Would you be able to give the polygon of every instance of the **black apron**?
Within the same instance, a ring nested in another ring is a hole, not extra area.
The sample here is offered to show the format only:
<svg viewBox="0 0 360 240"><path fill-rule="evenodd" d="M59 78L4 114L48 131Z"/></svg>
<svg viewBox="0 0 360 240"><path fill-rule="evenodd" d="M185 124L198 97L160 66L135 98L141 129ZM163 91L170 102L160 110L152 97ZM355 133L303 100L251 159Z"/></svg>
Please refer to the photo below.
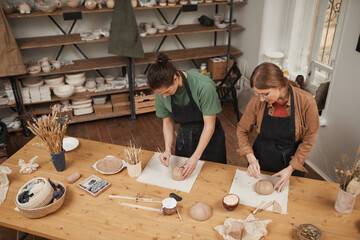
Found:
<svg viewBox="0 0 360 240"><path fill-rule="evenodd" d="M199 142L202 131L204 126L203 115L193 98L188 84L187 79L183 73L179 72L182 78L188 96L190 100L188 104L184 106L181 106L174 103L173 95L171 99L172 114L174 122L180 124L176 140L175 155L186 157L191 157L195 151ZM226 159L225 136L222 126L219 120L216 118L215 130L212 137L204 151L200 159L215 162L226 164Z"/></svg>
<svg viewBox="0 0 360 240"><path fill-rule="evenodd" d="M254 154L259 161L260 169L262 170L276 173L289 166L290 159L295 153L302 140L295 142L295 113L293 92L291 86L289 86L291 97L291 116L285 117L273 117L268 114L268 103L266 102L264 113L261 125L260 133L257 137L253 146ZM294 176L300 176L304 177L305 173L300 171L295 170L292 174Z"/></svg>

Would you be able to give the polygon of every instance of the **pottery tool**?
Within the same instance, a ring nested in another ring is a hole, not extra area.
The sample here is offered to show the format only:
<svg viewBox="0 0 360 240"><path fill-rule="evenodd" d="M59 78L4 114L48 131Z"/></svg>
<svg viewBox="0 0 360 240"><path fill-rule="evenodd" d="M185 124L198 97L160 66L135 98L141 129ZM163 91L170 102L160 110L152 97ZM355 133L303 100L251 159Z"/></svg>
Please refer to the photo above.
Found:
<svg viewBox="0 0 360 240"><path fill-rule="evenodd" d="M256 208L259 206L262 201L264 201L267 203L275 200L280 206L281 210L281 214L286 214L287 212L288 197L289 187L289 182L286 183L282 192L275 191L268 195L261 195L255 192L255 186L258 181L262 179L268 180L274 185L279 181L279 177L273 177L270 175L261 174L259 179L254 178L247 175L246 171L241 171L237 169L229 192L241 196L241 204L244 205ZM271 207L265 210L275 212L274 208Z"/></svg>
<svg viewBox="0 0 360 240"><path fill-rule="evenodd" d="M161 201L155 201L149 198L132 197L128 196L124 196L112 195L107 196L110 198L125 199L139 201L146 202L161 203Z"/></svg>
<svg viewBox="0 0 360 240"><path fill-rule="evenodd" d="M265 210L269 207L273 205L274 203L274 201L271 201L269 202L264 206L259 209L256 213L259 213Z"/></svg>
<svg viewBox="0 0 360 240"><path fill-rule="evenodd" d="M178 209L176 209L176 211L180 220L182 221L182 218Z"/></svg>
<svg viewBox="0 0 360 240"><path fill-rule="evenodd" d="M157 148L158 152L161 154L165 153L163 152L165 151L162 151L158 146ZM172 168L169 166L171 165L168 166L171 171L172 171ZM166 156L165 158L164 156L164 160L167 160Z"/></svg>
<svg viewBox="0 0 360 240"><path fill-rule="evenodd" d="M121 205L122 205L135 208L148 210L155 211L160 213L161 211L161 209L160 209L149 207L138 205L132 204L121 202L118 203Z"/></svg>
<svg viewBox="0 0 360 240"><path fill-rule="evenodd" d="M259 205L252 213L254 216L258 211L261 207L262 207L265 202L266 201L262 201Z"/></svg>
<svg viewBox="0 0 360 240"><path fill-rule="evenodd" d="M189 193L205 161L198 161L197 165L195 169L191 175L185 179L181 181L176 181L172 179L171 175L171 171L159 161L159 157L160 153L155 153L144 169L141 174L137 179L138 182L140 182L157 186L170 189L173 189ZM178 166L187 160L188 158L176 156L171 156L170 159L170 164L169 164L171 168Z"/></svg>

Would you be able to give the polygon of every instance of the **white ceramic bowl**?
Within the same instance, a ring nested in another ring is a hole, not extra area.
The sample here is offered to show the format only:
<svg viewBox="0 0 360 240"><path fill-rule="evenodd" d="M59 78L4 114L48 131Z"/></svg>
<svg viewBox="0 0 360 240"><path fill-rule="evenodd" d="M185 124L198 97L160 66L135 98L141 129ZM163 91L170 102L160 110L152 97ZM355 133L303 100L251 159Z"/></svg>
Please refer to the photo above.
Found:
<svg viewBox="0 0 360 240"><path fill-rule="evenodd" d="M148 34L153 34L157 33L157 29L155 28L147 28L146 31Z"/></svg>
<svg viewBox="0 0 360 240"><path fill-rule="evenodd" d="M53 76L49 76L44 79L44 80L46 84L51 86L52 85L57 85L61 84L64 80L64 76L62 75L51 75Z"/></svg>
<svg viewBox="0 0 360 240"><path fill-rule="evenodd" d="M22 85L25 87L31 87L42 86L44 82L43 78L41 77L33 77L29 78L26 78L22 80Z"/></svg>
<svg viewBox="0 0 360 240"><path fill-rule="evenodd" d="M88 88L95 88L96 86L96 82L94 81L86 81L85 86Z"/></svg>
<svg viewBox="0 0 360 240"><path fill-rule="evenodd" d="M92 97L93 99L94 104L97 105L105 104L106 102L106 100L107 96L106 95L104 96L100 96Z"/></svg>
<svg viewBox="0 0 360 240"><path fill-rule="evenodd" d="M221 24L217 24L216 26L221 29L222 29L226 28L228 24L223 23Z"/></svg>
<svg viewBox="0 0 360 240"><path fill-rule="evenodd" d="M72 85L62 85L64 86L60 86L54 89L54 94L59 97L64 98L69 97L74 93L75 87Z"/></svg>
<svg viewBox="0 0 360 240"><path fill-rule="evenodd" d="M85 76L84 78L79 78L65 79L66 83L70 84L68 85L78 86L82 86L86 80Z"/></svg>
<svg viewBox="0 0 360 240"><path fill-rule="evenodd" d="M115 76L113 75L105 75L105 80L107 81L111 81L115 80Z"/></svg>
<svg viewBox="0 0 360 240"><path fill-rule="evenodd" d="M61 82L60 84L54 85L50 85L46 84L45 86L49 86L51 90L53 90L58 87L65 85L65 82Z"/></svg>
<svg viewBox="0 0 360 240"><path fill-rule="evenodd" d="M65 74L66 78L68 79L72 79L76 78L74 79L80 78L84 78L85 76L85 72L81 72L79 73L69 74Z"/></svg>

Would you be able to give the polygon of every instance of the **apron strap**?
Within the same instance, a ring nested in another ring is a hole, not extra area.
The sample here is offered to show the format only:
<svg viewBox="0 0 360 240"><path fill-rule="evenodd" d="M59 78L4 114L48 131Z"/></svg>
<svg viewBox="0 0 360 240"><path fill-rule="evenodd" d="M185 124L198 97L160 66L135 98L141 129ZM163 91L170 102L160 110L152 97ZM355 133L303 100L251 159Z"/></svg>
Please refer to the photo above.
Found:
<svg viewBox="0 0 360 240"><path fill-rule="evenodd" d="M193 98L189 85L187 79L183 73L181 72L183 71L179 71L179 72L181 76L187 92L189 98L191 103L193 104L191 105L197 106L197 105Z"/></svg>

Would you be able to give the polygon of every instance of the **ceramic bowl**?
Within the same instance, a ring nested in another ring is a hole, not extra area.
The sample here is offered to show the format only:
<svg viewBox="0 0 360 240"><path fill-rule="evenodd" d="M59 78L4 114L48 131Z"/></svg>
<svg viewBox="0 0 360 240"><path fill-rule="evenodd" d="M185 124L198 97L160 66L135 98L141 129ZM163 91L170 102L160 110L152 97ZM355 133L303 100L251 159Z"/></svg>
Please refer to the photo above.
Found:
<svg viewBox="0 0 360 240"><path fill-rule="evenodd" d="M105 75L105 80L107 81L111 81L115 80L115 76L113 75Z"/></svg>
<svg viewBox="0 0 360 240"><path fill-rule="evenodd" d="M69 79L76 79L85 77L85 72L81 72L79 73L69 74L65 74L66 78Z"/></svg>
<svg viewBox="0 0 360 240"><path fill-rule="evenodd" d="M42 86L44 82L43 78L41 77L33 77L29 78L26 78L22 80L22 85L25 87L31 87Z"/></svg>
<svg viewBox="0 0 360 240"><path fill-rule="evenodd" d="M83 78L79 78L65 79L66 83L70 85L77 86L82 86L86 80L86 79L84 76Z"/></svg>
<svg viewBox="0 0 360 240"><path fill-rule="evenodd" d="M50 85L46 84L45 86L49 86L51 90L53 90L58 87L65 85L65 82L62 82L56 85Z"/></svg>
<svg viewBox="0 0 360 240"><path fill-rule="evenodd" d="M79 6L81 2L81 0L67 0L66 3L68 7L75 8L79 7Z"/></svg>
<svg viewBox="0 0 360 240"><path fill-rule="evenodd" d="M96 77L96 83L101 84L103 84L105 80L103 77Z"/></svg>
<svg viewBox="0 0 360 240"><path fill-rule="evenodd" d="M28 66L27 70L29 74L37 74L41 72L41 67L37 65L29 67Z"/></svg>
<svg viewBox="0 0 360 240"><path fill-rule="evenodd" d="M221 24L216 24L216 27L222 29L226 28L228 25L228 24L223 23Z"/></svg>
<svg viewBox="0 0 360 240"><path fill-rule="evenodd" d="M157 31L157 29L155 28L147 28L146 31L148 34L155 34Z"/></svg>
<svg viewBox="0 0 360 240"><path fill-rule="evenodd" d="M60 86L54 89L54 94L59 97L64 98L69 97L74 93L75 89L76 88L72 85L62 85L64 86Z"/></svg>
<svg viewBox="0 0 360 240"><path fill-rule="evenodd" d="M44 79L44 80L46 84L52 86L50 85L54 86L52 85L57 85L61 84L64 80L64 76L62 75L51 75L53 76L49 76Z"/></svg>
<svg viewBox="0 0 360 240"><path fill-rule="evenodd" d="M106 95L104 96L100 96L92 97L93 101L94 104L97 105L101 105L106 103L106 99L107 97Z"/></svg>
<svg viewBox="0 0 360 240"><path fill-rule="evenodd" d="M94 81L86 81L85 86L88 88L95 88L96 86L96 82Z"/></svg>

